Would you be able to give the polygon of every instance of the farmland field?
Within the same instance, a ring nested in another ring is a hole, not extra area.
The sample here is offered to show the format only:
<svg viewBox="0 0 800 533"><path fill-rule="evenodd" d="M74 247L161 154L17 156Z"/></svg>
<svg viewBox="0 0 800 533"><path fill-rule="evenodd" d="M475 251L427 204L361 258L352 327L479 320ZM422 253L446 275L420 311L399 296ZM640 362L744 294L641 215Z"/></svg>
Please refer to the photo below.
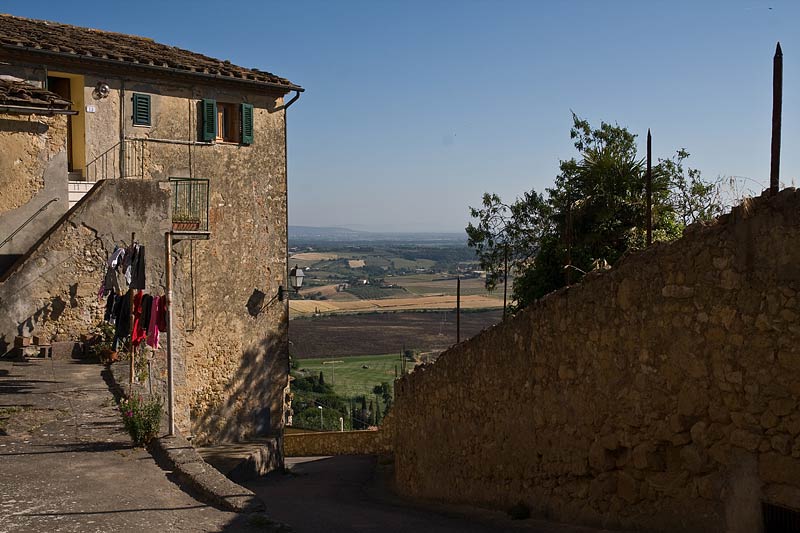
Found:
<svg viewBox="0 0 800 533"><path fill-rule="evenodd" d="M377 353L395 353L399 355L403 347L424 352L440 351L456 343L456 324L455 313L449 310L440 312L415 312L336 315L294 319L289 324L290 353L297 359L332 357L362 356ZM463 340L500 321L502 314L501 310L462 312L461 321L461 336Z"/></svg>
<svg viewBox="0 0 800 533"><path fill-rule="evenodd" d="M382 311L450 310L456 308L456 295L438 295L436 296L424 296L397 298L389 298L347 301L315 300L290 300L289 305L291 318L313 315L316 311L325 314L360 313ZM481 295L461 296L461 309L479 309L502 308L502 294L500 298Z"/></svg>
<svg viewBox="0 0 800 533"><path fill-rule="evenodd" d="M383 382L393 383L395 376L395 369L400 369L401 362L399 354L388 354L386 355L367 355L336 358L314 359L304 359L300 361L299 375L317 375L322 372L326 383L332 385L337 394L350 397L362 394L371 395L373 387ZM407 371L414 364L407 362Z"/></svg>

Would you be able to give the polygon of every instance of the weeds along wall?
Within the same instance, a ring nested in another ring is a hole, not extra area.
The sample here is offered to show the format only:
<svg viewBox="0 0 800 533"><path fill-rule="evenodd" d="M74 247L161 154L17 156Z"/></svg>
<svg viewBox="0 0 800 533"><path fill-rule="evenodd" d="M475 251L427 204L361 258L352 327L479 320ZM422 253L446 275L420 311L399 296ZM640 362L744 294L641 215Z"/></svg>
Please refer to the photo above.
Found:
<svg viewBox="0 0 800 533"><path fill-rule="evenodd" d="M661 531L762 531L761 502L800 509L800 212L800 194L793 189L748 201L710 225L691 225L679 241L657 245L624 259L613 270L587 276L581 284L553 293L505 322L444 353L433 365L423 365L396 385L394 449L397 489L406 496L507 508L521 501L539 515L570 522Z"/></svg>

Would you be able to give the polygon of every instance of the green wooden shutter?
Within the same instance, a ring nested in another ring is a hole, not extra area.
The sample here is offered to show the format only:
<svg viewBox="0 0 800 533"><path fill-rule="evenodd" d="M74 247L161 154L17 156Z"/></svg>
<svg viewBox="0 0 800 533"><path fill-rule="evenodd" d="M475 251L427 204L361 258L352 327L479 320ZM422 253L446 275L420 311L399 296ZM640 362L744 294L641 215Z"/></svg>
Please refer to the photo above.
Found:
<svg viewBox="0 0 800 533"><path fill-rule="evenodd" d="M203 141L214 141L217 133L217 105L215 100L211 99L202 99L202 114L203 124L202 135Z"/></svg>
<svg viewBox="0 0 800 533"><path fill-rule="evenodd" d="M241 104L242 132L242 144L248 145L253 143L254 131L254 110L253 105L245 103Z"/></svg>
<svg viewBox="0 0 800 533"><path fill-rule="evenodd" d="M143 126L151 126L151 99L150 95L144 94L134 93L132 99L133 104L132 107L132 119L134 125Z"/></svg>

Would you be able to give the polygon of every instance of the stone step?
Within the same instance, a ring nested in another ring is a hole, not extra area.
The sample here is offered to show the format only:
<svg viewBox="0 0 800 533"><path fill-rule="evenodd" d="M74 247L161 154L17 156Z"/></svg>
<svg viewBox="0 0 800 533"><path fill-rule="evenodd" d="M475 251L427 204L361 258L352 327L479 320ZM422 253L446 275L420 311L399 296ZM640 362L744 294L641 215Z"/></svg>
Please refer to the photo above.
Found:
<svg viewBox="0 0 800 533"><path fill-rule="evenodd" d="M95 182L79 181L69 181L68 186L68 199L70 208L73 206L88 193L95 184Z"/></svg>

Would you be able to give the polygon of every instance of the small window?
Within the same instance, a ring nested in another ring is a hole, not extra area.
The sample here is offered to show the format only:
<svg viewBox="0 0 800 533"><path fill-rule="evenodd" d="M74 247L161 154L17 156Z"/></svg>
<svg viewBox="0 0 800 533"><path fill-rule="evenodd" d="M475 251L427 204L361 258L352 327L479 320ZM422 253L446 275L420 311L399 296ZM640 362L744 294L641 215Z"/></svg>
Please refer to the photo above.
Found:
<svg viewBox="0 0 800 533"><path fill-rule="evenodd" d="M134 126L151 126L151 99L150 95L144 94L134 93L132 99L133 105L132 118Z"/></svg>
<svg viewBox="0 0 800 533"><path fill-rule="evenodd" d="M217 126L216 141L223 142L239 143L241 140L240 126L241 128L241 119L239 111L239 106L235 104L217 102Z"/></svg>
<svg viewBox="0 0 800 533"><path fill-rule="evenodd" d="M246 145L252 144L254 135L254 110L253 105L244 103L240 104L217 102L211 99L204 99L201 104L202 118L202 137L204 141L211 141L233 143L240 143Z"/></svg>

